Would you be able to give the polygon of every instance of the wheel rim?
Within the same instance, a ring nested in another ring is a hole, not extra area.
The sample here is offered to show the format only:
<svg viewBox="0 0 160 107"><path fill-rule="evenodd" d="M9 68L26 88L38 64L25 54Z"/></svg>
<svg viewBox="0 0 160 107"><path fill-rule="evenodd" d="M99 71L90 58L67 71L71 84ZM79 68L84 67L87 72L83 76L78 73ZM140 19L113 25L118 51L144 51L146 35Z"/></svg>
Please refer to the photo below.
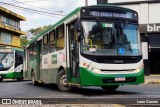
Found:
<svg viewBox="0 0 160 107"><path fill-rule="evenodd" d="M60 79L60 84L66 87L67 85L67 79L66 75L62 75L62 77Z"/></svg>

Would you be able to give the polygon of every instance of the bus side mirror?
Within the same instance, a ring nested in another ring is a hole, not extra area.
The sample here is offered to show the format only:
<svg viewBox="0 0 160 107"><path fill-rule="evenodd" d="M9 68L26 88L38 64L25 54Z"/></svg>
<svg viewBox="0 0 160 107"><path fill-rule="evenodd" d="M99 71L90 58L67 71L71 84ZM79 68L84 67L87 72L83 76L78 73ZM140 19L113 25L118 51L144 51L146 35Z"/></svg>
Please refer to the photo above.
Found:
<svg viewBox="0 0 160 107"><path fill-rule="evenodd" d="M74 28L76 32L80 32L81 30L80 21L77 21L75 24Z"/></svg>

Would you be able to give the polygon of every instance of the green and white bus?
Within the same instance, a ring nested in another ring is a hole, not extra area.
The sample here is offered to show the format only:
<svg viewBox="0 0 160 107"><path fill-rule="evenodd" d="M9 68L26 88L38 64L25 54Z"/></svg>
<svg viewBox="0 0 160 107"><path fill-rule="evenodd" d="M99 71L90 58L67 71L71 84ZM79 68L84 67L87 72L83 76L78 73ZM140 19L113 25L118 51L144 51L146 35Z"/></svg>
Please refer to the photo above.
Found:
<svg viewBox="0 0 160 107"><path fill-rule="evenodd" d="M23 55L24 51L20 49L14 48L0 48L0 82L4 81L2 80L5 79L17 79L17 81L19 81L23 80Z"/></svg>
<svg viewBox="0 0 160 107"><path fill-rule="evenodd" d="M139 84L144 83L144 72L140 38L138 24L138 15L135 11L125 8L107 5L98 5L94 6L81 7L76 9L68 15L52 26L46 30L39 34L33 39L25 46L24 71L24 78L27 79L32 80L33 85L37 85L39 83L55 83L61 91L69 91L72 87L95 86L99 86L108 91L112 91L116 89L121 85L128 85Z"/></svg>

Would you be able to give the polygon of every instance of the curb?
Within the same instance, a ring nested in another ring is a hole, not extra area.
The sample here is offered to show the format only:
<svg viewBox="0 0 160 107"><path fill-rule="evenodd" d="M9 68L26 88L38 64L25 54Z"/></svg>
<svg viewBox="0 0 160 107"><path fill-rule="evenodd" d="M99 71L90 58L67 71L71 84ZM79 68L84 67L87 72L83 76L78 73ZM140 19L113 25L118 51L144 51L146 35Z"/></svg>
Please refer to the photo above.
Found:
<svg viewBox="0 0 160 107"><path fill-rule="evenodd" d="M145 82L145 84L160 84L160 80L152 80L154 81Z"/></svg>
<svg viewBox="0 0 160 107"><path fill-rule="evenodd" d="M145 76L145 84L160 84L160 75L151 75L149 76Z"/></svg>

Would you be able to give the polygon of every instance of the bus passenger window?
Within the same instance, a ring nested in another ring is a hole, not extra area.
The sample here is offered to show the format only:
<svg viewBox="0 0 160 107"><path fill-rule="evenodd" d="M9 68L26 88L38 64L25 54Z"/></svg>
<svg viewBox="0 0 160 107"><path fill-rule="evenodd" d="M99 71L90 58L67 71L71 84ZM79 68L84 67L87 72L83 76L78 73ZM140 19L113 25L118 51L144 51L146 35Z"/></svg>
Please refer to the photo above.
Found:
<svg viewBox="0 0 160 107"><path fill-rule="evenodd" d="M33 45L35 44L32 43L29 47L29 56L32 60L33 56L33 50L34 46Z"/></svg>
<svg viewBox="0 0 160 107"><path fill-rule="evenodd" d="M57 29L57 37L56 46L57 50L62 50L64 47L64 25L63 25L58 28Z"/></svg>
<svg viewBox="0 0 160 107"><path fill-rule="evenodd" d="M55 34L55 30L54 30L50 32L49 35L49 52L55 52L56 51L56 47Z"/></svg>
<svg viewBox="0 0 160 107"><path fill-rule="evenodd" d="M33 53L32 51L33 58L36 58L37 52L36 42L34 42L33 45Z"/></svg>
<svg viewBox="0 0 160 107"><path fill-rule="evenodd" d="M43 38L43 55L48 54L48 34L46 34Z"/></svg>

